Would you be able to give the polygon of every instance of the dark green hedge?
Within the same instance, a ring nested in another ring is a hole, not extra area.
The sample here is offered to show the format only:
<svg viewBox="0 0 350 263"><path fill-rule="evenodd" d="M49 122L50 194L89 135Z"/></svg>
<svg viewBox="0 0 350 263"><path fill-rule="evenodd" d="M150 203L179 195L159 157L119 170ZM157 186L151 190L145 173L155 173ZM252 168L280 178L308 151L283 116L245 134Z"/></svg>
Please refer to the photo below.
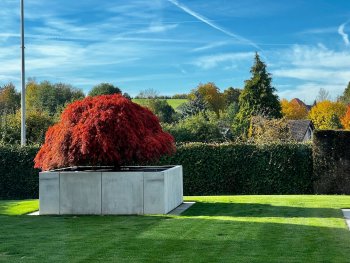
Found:
<svg viewBox="0 0 350 263"><path fill-rule="evenodd" d="M230 144L215 144L193 143L179 146L175 155L164 158L157 164L182 164L184 171L184 195L212 195L235 194L305 194L312 193L312 150L310 145L300 144L278 144L264 145ZM10 147L0 146L0 199L15 199L38 198L38 170L33 169L33 160L38 148L34 147Z"/></svg>
<svg viewBox="0 0 350 263"><path fill-rule="evenodd" d="M184 171L184 195L214 195L237 194L306 194L313 193L312 186L312 149L311 145L303 144L272 144L268 145L238 144L212 144L194 143L178 147L177 153L170 157L163 158L159 164L182 164Z"/></svg>
<svg viewBox="0 0 350 263"><path fill-rule="evenodd" d="M315 131L313 139L313 149L314 171L315 182L314 185L315 193L322 194L350 194L350 131L321 130L323 131Z"/></svg>
<svg viewBox="0 0 350 263"><path fill-rule="evenodd" d="M19 199L38 198L38 176L39 170L33 168L34 165L33 160L38 150L38 147L30 147L8 146L0 146L0 199Z"/></svg>

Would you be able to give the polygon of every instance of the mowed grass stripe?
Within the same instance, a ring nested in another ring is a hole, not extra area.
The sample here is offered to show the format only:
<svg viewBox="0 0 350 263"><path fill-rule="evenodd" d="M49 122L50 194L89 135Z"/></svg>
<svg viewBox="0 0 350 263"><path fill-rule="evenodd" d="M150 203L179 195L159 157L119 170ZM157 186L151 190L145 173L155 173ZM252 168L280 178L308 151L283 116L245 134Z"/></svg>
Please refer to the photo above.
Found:
<svg viewBox="0 0 350 263"><path fill-rule="evenodd" d="M21 216L6 215L1 209L0 262L201 262L349 262L350 244L350 235L339 208L350 207L350 196L214 196L212 197L185 197L188 201L193 200L197 203L180 216L155 215L143 216ZM1 207L7 201L0 201Z"/></svg>

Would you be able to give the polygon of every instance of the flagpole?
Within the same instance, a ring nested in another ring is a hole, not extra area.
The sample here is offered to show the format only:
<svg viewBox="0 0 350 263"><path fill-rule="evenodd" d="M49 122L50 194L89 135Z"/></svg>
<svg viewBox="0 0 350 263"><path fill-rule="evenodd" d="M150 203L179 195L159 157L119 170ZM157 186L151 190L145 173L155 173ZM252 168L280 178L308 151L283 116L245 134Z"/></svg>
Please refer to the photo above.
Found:
<svg viewBox="0 0 350 263"><path fill-rule="evenodd" d="M20 0L21 2L21 146L25 146L26 144L26 125L25 121L26 119L25 114L26 116L25 99L25 54L24 49L25 51L24 40L24 0Z"/></svg>

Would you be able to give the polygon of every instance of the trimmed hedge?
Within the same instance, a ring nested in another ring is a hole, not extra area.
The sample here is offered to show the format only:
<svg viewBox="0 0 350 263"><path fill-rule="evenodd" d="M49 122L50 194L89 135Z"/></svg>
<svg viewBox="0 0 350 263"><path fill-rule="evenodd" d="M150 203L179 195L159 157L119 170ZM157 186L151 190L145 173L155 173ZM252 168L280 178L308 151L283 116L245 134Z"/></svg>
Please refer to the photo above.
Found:
<svg viewBox="0 0 350 263"><path fill-rule="evenodd" d="M314 185L315 193L322 194L350 194L350 131L336 130L321 130L314 133L313 142L313 149L314 171L315 182Z"/></svg>
<svg viewBox="0 0 350 263"><path fill-rule="evenodd" d="M192 143L179 146L175 155L163 158L154 165L182 164L184 171L184 195L191 195L259 194L306 194L313 193L312 184L312 146L307 144L274 144L264 145L242 144L214 144ZM10 147L0 146L0 199L15 199L38 198L38 176L39 170L33 168L33 160L38 150L38 147Z"/></svg>
<svg viewBox="0 0 350 263"><path fill-rule="evenodd" d="M244 144L214 144L192 143L178 147L176 154L170 157L163 158L158 164L182 164L184 171L184 195L211 195L246 194L309 194L313 193L312 184L312 147L308 144L297 144L293 143L285 144L268 144L264 145Z"/></svg>
<svg viewBox="0 0 350 263"><path fill-rule="evenodd" d="M0 144L0 199L27 199L38 198L38 186L39 182L38 178L39 170L33 168L34 164L33 160L39 148L37 147L4 146Z"/></svg>

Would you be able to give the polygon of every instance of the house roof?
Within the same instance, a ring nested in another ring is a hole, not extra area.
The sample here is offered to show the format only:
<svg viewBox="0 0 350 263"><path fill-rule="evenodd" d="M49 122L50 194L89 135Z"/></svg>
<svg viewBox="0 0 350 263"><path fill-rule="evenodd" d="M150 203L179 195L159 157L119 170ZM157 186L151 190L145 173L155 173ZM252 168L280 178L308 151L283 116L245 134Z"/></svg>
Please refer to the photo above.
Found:
<svg viewBox="0 0 350 263"><path fill-rule="evenodd" d="M313 105L307 105L302 101L298 98L295 98L290 101L293 102L294 102L301 106L305 107L306 109L311 110L312 106Z"/></svg>
<svg viewBox="0 0 350 263"><path fill-rule="evenodd" d="M301 106L305 106L306 108L306 104L304 102L297 98L295 98L291 100L291 102L295 102L299 105Z"/></svg>
<svg viewBox="0 0 350 263"><path fill-rule="evenodd" d="M313 123L309 120L288 120L288 124L292 137L297 141L303 141L304 138L307 131L310 126L313 131L314 128Z"/></svg>

